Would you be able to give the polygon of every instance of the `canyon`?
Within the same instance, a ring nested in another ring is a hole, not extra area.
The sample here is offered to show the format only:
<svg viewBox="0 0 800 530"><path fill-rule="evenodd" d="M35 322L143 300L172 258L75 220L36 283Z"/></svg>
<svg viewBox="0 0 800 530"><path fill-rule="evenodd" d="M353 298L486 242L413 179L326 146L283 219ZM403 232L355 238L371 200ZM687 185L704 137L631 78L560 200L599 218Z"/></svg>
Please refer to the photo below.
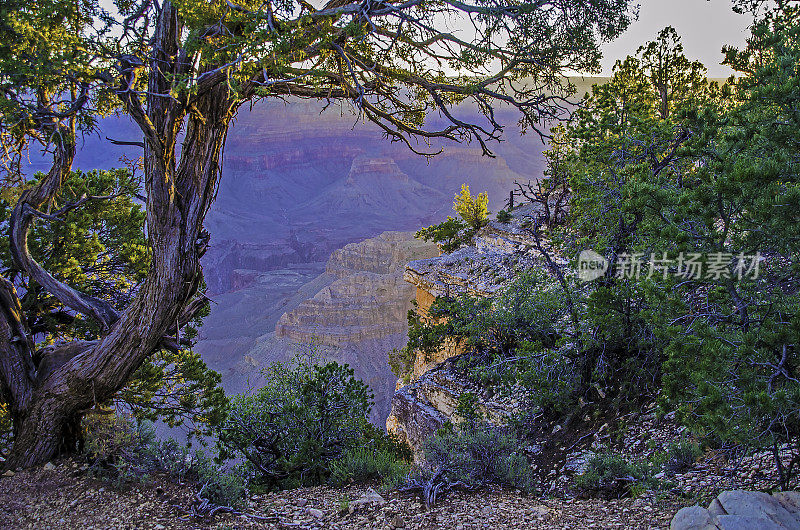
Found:
<svg viewBox="0 0 800 530"><path fill-rule="evenodd" d="M240 112L228 136L219 191L205 222L212 238L202 264L212 309L198 335L196 349L207 363L222 374L227 393L235 394L260 385L260 369L272 361L287 361L313 337L320 337L330 357L351 364L377 395L371 421L384 426L396 380L387 366L388 352L405 344L406 312L415 289L401 279L406 262L420 258L404 253L414 247L413 231L445 219L452 211L453 196L467 183L473 192L488 192L492 213L502 209L515 180L526 181L540 177L544 168L543 145L537 134L522 135L509 108L497 108L497 119L507 125L503 141L490 144L496 157L483 156L479 146L451 143L418 144L416 148L441 154L426 159L399 143L387 141L377 127L361 121L347 106L329 105L307 100L274 101L262 101ZM97 134L83 138L74 167L85 170L122 167L121 157L136 159L140 153L135 147L110 144L105 138L129 141L140 140L141 132L124 116L113 116L100 122ZM32 152L30 170L47 170L47 160ZM377 237L387 231L406 232L399 242ZM592 84L592 79L579 80L580 95ZM462 117L475 109L458 108ZM359 248L347 246L364 240Z"/></svg>
<svg viewBox="0 0 800 530"><path fill-rule="evenodd" d="M501 210L515 180L525 181L540 176L544 163L540 138L509 133L509 140L495 145L497 157L483 157L478 146L442 145L443 152L427 161L404 146L386 141L378 131L343 112L316 113L311 102L266 106L241 114L229 137L219 193L205 223L213 238L203 264L213 308L200 331L196 348L210 366L221 373L226 391L232 395L261 385L261 369L271 362L285 362L312 342L323 349L327 357L353 365L357 376L369 384L376 398L370 421L384 427L397 380L388 367L388 353L405 345L407 328L406 316L415 288L401 279L407 262L438 254L434 246L413 240L413 231L451 216L453 197L466 182L473 192L488 192L491 212Z"/></svg>

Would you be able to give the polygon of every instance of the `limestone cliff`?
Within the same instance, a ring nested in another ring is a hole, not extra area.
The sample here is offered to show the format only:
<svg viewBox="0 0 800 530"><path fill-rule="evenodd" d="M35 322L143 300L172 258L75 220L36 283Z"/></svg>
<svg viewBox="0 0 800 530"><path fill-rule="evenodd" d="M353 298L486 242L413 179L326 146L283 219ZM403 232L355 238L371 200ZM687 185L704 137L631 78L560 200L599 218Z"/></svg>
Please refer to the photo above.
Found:
<svg viewBox="0 0 800 530"><path fill-rule="evenodd" d="M532 237L522 224L531 211L532 206L524 206L515 210L515 218L509 223L491 222L477 234L472 245L463 247L449 254L408 262L403 278L416 288L416 299L418 311L423 318L429 318L428 311L437 297L467 293L477 296L492 297L522 273L543 265L541 255L536 251ZM511 410L515 408L513 401L497 402L495 396L459 375L453 360L464 352L463 346L454 340L446 340L441 349L429 356L416 352L415 361L407 385L400 381L391 403L391 412L387 421L387 430L402 438L418 453L425 438L431 435L447 421L451 420L460 395L468 391L479 397L478 408L489 421L503 423Z"/></svg>
<svg viewBox="0 0 800 530"><path fill-rule="evenodd" d="M357 376L369 384L375 396L375 405L370 419L377 425L384 424L389 411L389 404L395 388L395 378L388 367L388 354L395 348L403 347L407 339L407 314L414 296L414 287L401 279L407 261L436 256L439 252L436 245L416 240L411 232L386 232L378 236L348 245L333 252L323 271L321 264L303 270L297 267L263 273L247 268L235 270L232 278L239 291L215 296L211 314L201 331L197 348L212 368L221 372L226 390L232 394L263 384L261 370L272 361L288 361L297 349L314 340L320 340L327 356L354 368Z"/></svg>
<svg viewBox="0 0 800 530"><path fill-rule="evenodd" d="M413 233L399 232L386 232L377 237L351 244L333 252L326 268L326 273L338 277L335 281L295 309L284 314L277 323L276 335L298 343L309 342L313 337L336 348L354 342L406 332L406 315L414 295L414 287L403 281L402 273L405 262L414 259L431 257L439 253L435 245L413 239Z"/></svg>

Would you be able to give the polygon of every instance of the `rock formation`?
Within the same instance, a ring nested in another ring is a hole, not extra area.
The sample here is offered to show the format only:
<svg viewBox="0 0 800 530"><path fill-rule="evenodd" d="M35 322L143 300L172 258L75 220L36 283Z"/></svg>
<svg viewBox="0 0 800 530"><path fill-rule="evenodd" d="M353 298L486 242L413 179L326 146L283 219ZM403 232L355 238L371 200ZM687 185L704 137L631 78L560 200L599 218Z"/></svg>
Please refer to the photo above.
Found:
<svg viewBox="0 0 800 530"><path fill-rule="evenodd" d="M534 247L533 241L523 225L525 218L533 213L533 206L525 206L515 210L515 216L509 223L491 222L477 234L473 245L465 246L449 254L410 262L406 267L403 278L416 288L417 309L422 318L430 318L428 311L437 297L467 293L477 296L493 297L523 272L542 265L541 257ZM464 351L463 346L453 339L447 339L439 350L427 356L421 352L416 352L414 364L407 380L398 381L386 429L406 441L418 455L424 440L452 418L459 396L465 392L471 392L479 398L477 407L489 421L503 423L514 406L512 402L498 403L495 398L460 374L454 362Z"/></svg>
<svg viewBox="0 0 800 530"><path fill-rule="evenodd" d="M288 361L295 351L314 341L318 342L328 357L353 366L357 376L370 385L375 395L375 404L371 419L377 425L384 425L396 381L388 366L388 354L395 348L402 347L407 339L407 314L414 296L414 287L401 279L407 261L435 256L439 253L436 245L416 240L411 232L386 232L376 237L350 244L333 252L324 270L295 266L291 269L260 273L256 271L237 269L232 278L242 289L217 296L206 324L201 330L197 348L212 368L221 372L226 390L233 394L261 385L261 369L272 361ZM307 276L316 269L318 276ZM227 337L237 335L236 341Z"/></svg>
<svg viewBox="0 0 800 530"><path fill-rule="evenodd" d="M336 277L335 281L295 309L284 314L279 320L276 327L276 336L286 338L295 343L305 343L315 338L330 346L341 348L351 343L405 333L407 328L406 315L414 295L414 288L402 280L402 268L408 260L439 254L435 245L414 239L413 233L385 232L379 236L359 243L350 244L333 252L326 268L326 273Z"/></svg>
<svg viewBox="0 0 800 530"><path fill-rule="evenodd" d="M729 530L739 529L784 530L800 528L800 492L794 491L778 492L771 495L761 492L735 490L723 492L712 501L707 509L697 506L683 508L674 517L670 525L671 530Z"/></svg>
<svg viewBox="0 0 800 530"><path fill-rule="evenodd" d="M514 404L509 401L499 402L491 399L486 391L460 375L453 363L454 358L449 358L437 364L412 382L397 389L391 401L391 412L386 423L387 431L394 434L409 444L417 457L421 456L421 449L425 440L443 426L446 421L455 420L455 412L460 396L469 391L478 397L477 410L482 417L491 422L498 424L505 424Z"/></svg>

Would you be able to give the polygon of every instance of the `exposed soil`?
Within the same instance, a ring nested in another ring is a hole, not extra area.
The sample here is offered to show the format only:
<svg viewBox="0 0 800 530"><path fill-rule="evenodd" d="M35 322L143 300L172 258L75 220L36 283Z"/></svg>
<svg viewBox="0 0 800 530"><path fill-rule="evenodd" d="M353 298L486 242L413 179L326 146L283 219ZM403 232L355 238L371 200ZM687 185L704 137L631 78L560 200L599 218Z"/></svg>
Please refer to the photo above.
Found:
<svg viewBox="0 0 800 530"><path fill-rule="evenodd" d="M200 518L191 515L191 507L197 504L194 486L172 484L158 478L119 491L88 476L84 462L65 458L40 467L0 477L0 529L132 529L259 528L424 529L443 528L461 530L484 528L499 529L668 528L672 517L683 505L706 504L721 491L730 489L765 490L775 486L775 467L768 453L731 458L729 453L708 452L684 472L664 477L672 485L664 491L646 492L637 499L576 499L571 483L590 455L610 448L626 455L631 460L646 460L687 434L669 415L659 419L652 404L605 423L580 406L569 423L551 424L542 421L534 473L538 474L540 490L534 495L496 488L473 493L454 492L428 510L416 496L391 493L380 496L368 485L355 485L341 489L323 487L305 488L251 496L244 515L222 513Z"/></svg>
<svg viewBox="0 0 800 530"><path fill-rule="evenodd" d="M636 499L609 500L541 499L498 489L472 494L456 493L443 500L434 508L427 511L415 496L386 495L383 501L359 504L358 500L370 491L368 486L353 486L339 490L323 487L307 488L254 496L245 512L261 519L225 514L204 518L190 517L186 510L194 500L194 490L187 486L172 485L156 479L150 484L117 491L87 476L78 463L71 460L60 460L52 467L31 469L0 478L0 529L134 529L257 528L402 528L417 529L450 528L457 529L498 528L668 528L671 517L684 504L676 498L657 499L653 494Z"/></svg>

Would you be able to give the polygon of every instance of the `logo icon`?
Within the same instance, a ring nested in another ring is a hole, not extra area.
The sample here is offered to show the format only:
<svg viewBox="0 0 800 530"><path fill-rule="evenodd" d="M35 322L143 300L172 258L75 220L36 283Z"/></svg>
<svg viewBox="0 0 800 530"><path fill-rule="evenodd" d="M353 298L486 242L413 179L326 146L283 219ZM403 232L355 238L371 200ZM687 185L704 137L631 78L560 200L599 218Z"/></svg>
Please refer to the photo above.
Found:
<svg viewBox="0 0 800 530"><path fill-rule="evenodd" d="M581 280L586 282L595 280L605 275L609 267L608 261L605 257L590 249L586 249L581 252L578 257L578 276Z"/></svg>

